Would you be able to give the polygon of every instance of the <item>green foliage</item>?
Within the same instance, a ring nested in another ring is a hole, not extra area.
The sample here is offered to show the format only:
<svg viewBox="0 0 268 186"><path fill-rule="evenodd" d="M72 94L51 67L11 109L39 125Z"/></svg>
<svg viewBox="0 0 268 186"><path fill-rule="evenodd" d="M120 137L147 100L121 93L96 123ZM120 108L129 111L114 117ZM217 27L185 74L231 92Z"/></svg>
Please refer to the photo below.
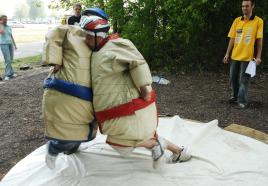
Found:
<svg viewBox="0 0 268 186"><path fill-rule="evenodd" d="M43 2L40 0L27 0L27 2L30 8L29 13L29 17L32 19L40 18L44 18L45 16L45 11Z"/></svg>
<svg viewBox="0 0 268 186"><path fill-rule="evenodd" d="M21 58L13 60L12 66L17 70L20 69L18 68L24 65L28 65L32 66L37 64L41 62L41 60L42 56L40 55L36 55L38 56L33 56L29 57ZM0 72L3 72L4 68L4 63L1 62L0 65Z"/></svg>
<svg viewBox="0 0 268 186"><path fill-rule="evenodd" d="M21 18L25 18L28 17L29 13L29 6L25 3L22 3L18 4L18 5L15 10L15 17L21 19Z"/></svg>
<svg viewBox="0 0 268 186"><path fill-rule="evenodd" d="M67 8L78 2L87 7L98 6L105 9L109 16L113 31L118 32L124 37L132 40L137 47L149 62L152 67L161 68L172 70L188 69L193 70L217 70L222 68L222 59L226 50L228 42L227 34L234 19L242 14L241 9L241 0L145 0L70 0L66 1L60 0L62 6ZM255 10L256 14L267 22L268 18L268 1L264 0L257 1ZM268 53L263 52L263 59L268 61ZM268 37L268 30L264 29L264 38ZM265 44L264 51L268 48ZM266 39L263 43L267 43Z"/></svg>
<svg viewBox="0 0 268 186"><path fill-rule="evenodd" d="M43 1L39 0L27 0L26 2L22 2L18 4L17 5L15 9L15 17L19 19L24 18L28 18L28 17L32 19L38 18L42 18L45 17L45 11Z"/></svg>
<svg viewBox="0 0 268 186"><path fill-rule="evenodd" d="M56 8L62 7L60 8L65 8L66 10L71 9L74 4L81 4L83 8L90 7L98 7L104 9L105 9L105 5L104 7L105 1L103 0L51 0L51 2L49 6L51 8L58 9Z"/></svg>

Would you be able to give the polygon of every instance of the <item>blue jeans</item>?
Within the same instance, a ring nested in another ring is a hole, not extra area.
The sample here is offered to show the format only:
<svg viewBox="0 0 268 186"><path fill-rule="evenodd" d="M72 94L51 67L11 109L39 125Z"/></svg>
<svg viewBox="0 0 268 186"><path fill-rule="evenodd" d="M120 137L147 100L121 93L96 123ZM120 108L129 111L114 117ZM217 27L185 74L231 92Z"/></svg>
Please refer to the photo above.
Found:
<svg viewBox="0 0 268 186"><path fill-rule="evenodd" d="M13 69L11 65L13 59L14 53L14 49L12 44L0 44L2 53L4 57L5 63L5 77L12 77L14 73Z"/></svg>
<svg viewBox="0 0 268 186"><path fill-rule="evenodd" d="M230 66L230 82L232 89L232 95L238 102L239 103L247 104L248 102L248 90L250 82L250 75L245 73L246 69L248 65L248 62L238 61L233 61L232 59Z"/></svg>
<svg viewBox="0 0 268 186"><path fill-rule="evenodd" d="M55 140L49 140L48 145L48 153L51 155L56 156L60 153L64 152L64 153L69 155L70 154L75 153L79 147L81 143L82 142L70 142Z"/></svg>

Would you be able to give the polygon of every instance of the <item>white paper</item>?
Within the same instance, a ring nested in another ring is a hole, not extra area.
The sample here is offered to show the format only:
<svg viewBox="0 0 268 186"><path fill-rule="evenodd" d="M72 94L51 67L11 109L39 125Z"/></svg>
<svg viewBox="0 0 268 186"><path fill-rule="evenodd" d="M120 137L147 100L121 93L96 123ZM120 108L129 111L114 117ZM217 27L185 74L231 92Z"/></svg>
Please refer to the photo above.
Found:
<svg viewBox="0 0 268 186"><path fill-rule="evenodd" d="M162 77L158 76L153 76L152 79L152 81L158 84L166 85L170 83L170 81Z"/></svg>
<svg viewBox="0 0 268 186"><path fill-rule="evenodd" d="M251 77L254 77L256 74L256 62L253 60L252 59L249 63L245 72L246 73L251 75Z"/></svg>

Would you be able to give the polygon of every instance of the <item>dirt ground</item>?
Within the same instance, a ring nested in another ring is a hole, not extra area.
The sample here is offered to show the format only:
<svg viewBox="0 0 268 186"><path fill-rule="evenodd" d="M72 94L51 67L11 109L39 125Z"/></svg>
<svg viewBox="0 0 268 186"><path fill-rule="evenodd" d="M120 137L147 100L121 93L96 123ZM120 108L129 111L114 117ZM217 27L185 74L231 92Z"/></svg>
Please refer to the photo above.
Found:
<svg viewBox="0 0 268 186"><path fill-rule="evenodd" d="M159 114L176 115L185 118L207 122L214 119L219 119L219 127L224 127L230 124L235 123L246 126L268 133L268 73L264 73L252 79L250 90L250 102L249 107L245 109L241 109L234 105L229 104L228 101L230 90L228 84L228 77L226 74L186 75L168 75L164 76L172 82L168 85L161 85L153 84L157 94L157 101ZM47 74L47 68L36 67L27 71L20 71L18 77L8 82L0 82L0 175L0 179L4 176L11 167L28 154L46 142L43 132L44 128L41 116L42 82Z"/></svg>

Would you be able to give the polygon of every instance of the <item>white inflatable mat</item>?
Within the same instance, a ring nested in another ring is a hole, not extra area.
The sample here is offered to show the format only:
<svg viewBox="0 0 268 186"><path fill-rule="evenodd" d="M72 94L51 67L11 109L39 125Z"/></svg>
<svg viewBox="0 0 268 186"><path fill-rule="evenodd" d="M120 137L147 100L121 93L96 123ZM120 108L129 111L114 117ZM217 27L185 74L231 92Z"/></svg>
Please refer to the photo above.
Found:
<svg viewBox="0 0 268 186"><path fill-rule="evenodd" d="M219 121L215 120L205 124L184 120L176 116L170 119L160 119L158 131L158 134L180 145L188 145L193 158L188 162L173 164L164 164L157 170L153 169L149 151L142 148L136 150L131 158L122 158L112 149L105 142L105 136L100 135L93 141L83 144L81 150L75 154L69 155L60 154L56 162L56 168L53 170L48 169L45 164L45 146L42 146L27 156L14 166L7 174L0 183L1 186L87 186L125 186L215 186L264 186L268 185L268 145L251 138L223 130L217 126Z"/></svg>

